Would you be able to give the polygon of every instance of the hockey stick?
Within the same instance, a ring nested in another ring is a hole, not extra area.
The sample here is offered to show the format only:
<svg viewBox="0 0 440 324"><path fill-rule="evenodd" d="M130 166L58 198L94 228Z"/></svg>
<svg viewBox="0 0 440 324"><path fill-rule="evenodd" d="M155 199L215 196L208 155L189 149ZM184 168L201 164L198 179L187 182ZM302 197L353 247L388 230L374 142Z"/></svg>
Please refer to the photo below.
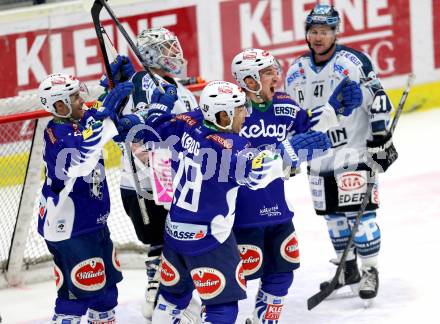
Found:
<svg viewBox="0 0 440 324"><path fill-rule="evenodd" d="M334 291L338 284L340 276L345 267L346 259L359 225L362 216L368 204L375 184L373 180L375 172L371 170L371 174L367 172L367 189L359 210L357 213L354 225L346 247L344 250L335 274L328 285L317 293L309 298L307 301L308 310L311 310L318 305ZM391 135L394 131L402 111L411 87L415 78L414 74L409 74L405 89L399 102L399 104L390 129Z"/></svg>
<svg viewBox="0 0 440 324"><path fill-rule="evenodd" d="M110 89L114 87L114 77L111 70L108 56L103 35L104 33L108 38L108 36L100 22L100 13L103 7L101 1L95 0L93 5L91 9L91 13L92 17L100 47L102 53ZM139 178L137 173L137 169L134 158L132 153L131 148L127 142L124 142L124 147L128 157L135 187L139 206L143 222L146 226L150 223L150 219L146 207L145 202L141 194L141 190ZM114 51L117 55L116 49L113 48Z"/></svg>
<svg viewBox="0 0 440 324"><path fill-rule="evenodd" d="M100 1L101 7L103 6L106 10L112 19L132 50L142 65L144 69L148 74L156 86L163 93L165 92L163 88L158 80L154 74L153 74L148 65L143 58L139 50L132 40L123 26L109 5L108 6L107 0L95 0L95 3Z"/></svg>

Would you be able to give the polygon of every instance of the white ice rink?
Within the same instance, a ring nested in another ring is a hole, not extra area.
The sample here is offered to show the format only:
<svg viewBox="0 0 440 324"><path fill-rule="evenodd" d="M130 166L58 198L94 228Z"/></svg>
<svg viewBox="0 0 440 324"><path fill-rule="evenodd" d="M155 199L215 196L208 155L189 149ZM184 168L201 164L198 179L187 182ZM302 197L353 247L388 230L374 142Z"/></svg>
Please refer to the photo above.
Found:
<svg viewBox="0 0 440 324"><path fill-rule="evenodd" d="M381 206L378 213L378 222L383 236L380 258L380 285L379 294L372 307L365 309L360 298L348 298L325 301L310 312L306 308L306 299L317 292L319 283L333 275L335 268L327 261L334 256L324 220L314 214L305 175L300 175L289 181L290 191L295 208L295 224L299 238L301 257L301 268L295 272L295 281L286 299L280 324L301 323L349 324L408 323L439 323L437 308L440 288L437 256L440 246L440 146L437 141L440 124L440 108L426 112L403 115L395 133L395 144L400 156L397 161L380 180ZM0 290L0 312L4 323L48 323L51 316L55 297L55 283L50 282L23 287ZM145 285L145 273L140 270L124 271L125 279L119 284L120 294L117 319L120 324L145 323L139 312ZM256 290L256 282L249 282L248 300L240 303L240 313L237 323L244 323L244 319L252 312L253 297Z"/></svg>

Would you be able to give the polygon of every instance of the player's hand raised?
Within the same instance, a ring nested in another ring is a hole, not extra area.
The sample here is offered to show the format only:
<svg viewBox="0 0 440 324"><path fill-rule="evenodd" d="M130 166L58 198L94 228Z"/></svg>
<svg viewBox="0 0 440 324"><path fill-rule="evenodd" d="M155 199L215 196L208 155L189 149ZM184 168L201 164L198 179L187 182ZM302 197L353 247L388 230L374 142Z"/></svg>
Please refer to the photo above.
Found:
<svg viewBox="0 0 440 324"><path fill-rule="evenodd" d="M134 88L133 82L128 81L119 84L113 89L108 93L104 100L100 111L95 114L95 119L104 119L108 117L115 120L117 114L125 98L130 95Z"/></svg>
<svg viewBox="0 0 440 324"><path fill-rule="evenodd" d="M350 78L346 78L340 82L333 92L328 101L330 105L334 108L335 112L344 116L349 116L353 110L359 107L362 103L363 98L362 91L358 83L348 79Z"/></svg>

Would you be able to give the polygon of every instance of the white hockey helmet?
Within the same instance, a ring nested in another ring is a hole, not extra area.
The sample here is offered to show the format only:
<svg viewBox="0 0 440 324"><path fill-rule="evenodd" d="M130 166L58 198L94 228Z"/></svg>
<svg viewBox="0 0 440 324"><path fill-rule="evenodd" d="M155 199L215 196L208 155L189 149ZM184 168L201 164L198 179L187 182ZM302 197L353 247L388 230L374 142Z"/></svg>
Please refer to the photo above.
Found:
<svg viewBox="0 0 440 324"><path fill-rule="evenodd" d="M226 129L230 130L232 126L232 122L236 107L245 105L246 101L246 94L235 84L224 81L212 81L206 85L201 94L200 99L200 107L204 117L204 119L212 123L220 129ZM217 122L216 114L222 111L226 112L230 119L230 123L227 127L220 126Z"/></svg>
<svg viewBox="0 0 440 324"><path fill-rule="evenodd" d="M265 68L270 66L274 66L278 69L276 60L272 54L265 50L259 49L250 48L243 51L235 56L232 62L231 66L231 70L234 77L241 87L245 89L258 95L262 87L260 79L259 71ZM259 85L259 90L256 91L249 89L244 80L248 77L252 77Z"/></svg>
<svg viewBox="0 0 440 324"><path fill-rule="evenodd" d="M86 86L77 79L72 76L66 74L60 73L55 74L50 75L40 83L38 91L41 103L46 111L58 117L67 118L71 116L72 110L70 96L78 92L82 91L87 92ZM54 105L57 101L61 101L66 104L70 111L66 116L58 115Z"/></svg>
<svg viewBox="0 0 440 324"><path fill-rule="evenodd" d="M160 27L161 28L152 28L142 31L137 38L137 46L141 54L149 66L163 70L166 72L176 75L181 74L186 67L187 62L183 56L183 51L178 40L177 36L170 32L168 29Z"/></svg>

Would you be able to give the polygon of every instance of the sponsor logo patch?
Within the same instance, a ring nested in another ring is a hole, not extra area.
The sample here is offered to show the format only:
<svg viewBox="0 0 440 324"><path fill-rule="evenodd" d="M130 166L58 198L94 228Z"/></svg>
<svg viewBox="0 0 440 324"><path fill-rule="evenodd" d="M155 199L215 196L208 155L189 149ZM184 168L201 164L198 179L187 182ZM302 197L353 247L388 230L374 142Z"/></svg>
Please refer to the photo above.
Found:
<svg viewBox="0 0 440 324"><path fill-rule="evenodd" d="M266 320L271 320L278 321L283 307L283 305L280 305L268 304L264 318Z"/></svg>
<svg viewBox="0 0 440 324"><path fill-rule="evenodd" d="M203 239L206 235L207 231L207 226L202 225L190 224L186 223L174 222L170 221L169 217L167 217L166 222L165 230L168 235L177 240L184 241L191 241Z"/></svg>
<svg viewBox="0 0 440 324"><path fill-rule="evenodd" d="M219 144L223 147L227 149L231 149L232 147L232 145L230 141L224 138L217 134L211 134L206 137L209 140L211 140Z"/></svg>
<svg viewBox="0 0 440 324"><path fill-rule="evenodd" d="M246 290L246 281L244 273L244 270L243 265L241 260L240 262L237 266L235 276L236 274L236 279L240 287L244 290Z"/></svg>
<svg viewBox="0 0 440 324"><path fill-rule="evenodd" d="M57 139L53 133L53 130L50 128L49 127L46 131L48 135L49 139L53 145L54 144L56 144L54 143L58 140Z"/></svg>
<svg viewBox="0 0 440 324"><path fill-rule="evenodd" d="M56 265L55 264L54 269L55 282L57 290L59 290L62 286L64 282L64 277L62 273L60 268Z"/></svg>
<svg viewBox="0 0 440 324"><path fill-rule="evenodd" d="M180 115L176 115L174 119L177 120L183 121L184 122L190 126L193 126L197 124L197 121L188 115L184 114L178 114Z"/></svg>
<svg viewBox="0 0 440 324"><path fill-rule="evenodd" d="M202 299L211 299L217 296L224 290L226 283L225 277L219 270L212 268L205 267L202 267L191 270L191 276L195 286L199 294Z"/></svg>
<svg viewBox="0 0 440 324"><path fill-rule="evenodd" d="M102 258L95 257L85 260L81 262L74 267L71 272L71 280L75 286L83 290L90 291L95 291L100 289L104 287L106 283L105 266Z"/></svg>
<svg viewBox="0 0 440 324"><path fill-rule="evenodd" d="M240 256L242 260L243 269L244 271L244 275L247 276L251 275L257 272L261 267L263 259L262 250L258 246L254 245L238 245Z"/></svg>
<svg viewBox="0 0 440 324"><path fill-rule="evenodd" d="M161 260L160 271L160 279L161 283L165 286L172 286L179 282L180 278L180 276L177 270L166 258L162 256Z"/></svg>
<svg viewBox="0 0 440 324"><path fill-rule="evenodd" d="M293 263L299 263L300 261L299 249L298 244L296 233L295 232L291 234L282 242L281 247L281 251L280 251L283 258L287 261Z"/></svg>
<svg viewBox="0 0 440 324"><path fill-rule="evenodd" d="M116 250L113 246L112 259L112 263L115 269L119 271L121 271L121 267L120 262L117 255Z"/></svg>

